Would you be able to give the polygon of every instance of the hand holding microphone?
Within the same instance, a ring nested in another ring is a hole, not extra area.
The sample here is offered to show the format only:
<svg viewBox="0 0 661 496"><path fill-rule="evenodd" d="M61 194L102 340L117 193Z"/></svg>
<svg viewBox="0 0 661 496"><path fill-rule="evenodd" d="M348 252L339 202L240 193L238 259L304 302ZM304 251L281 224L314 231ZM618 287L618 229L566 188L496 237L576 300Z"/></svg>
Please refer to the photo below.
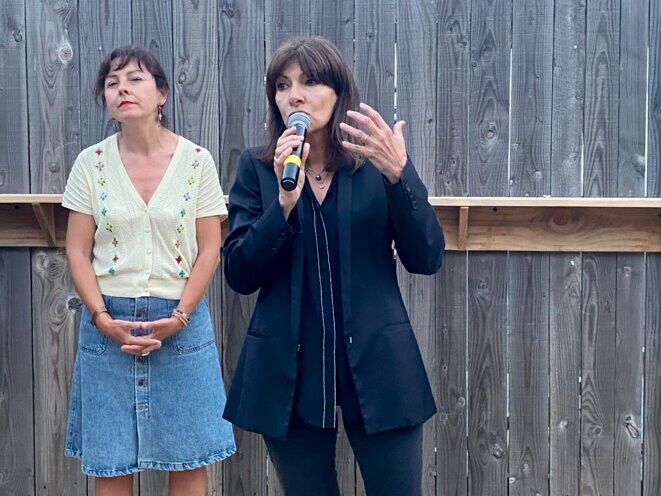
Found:
<svg viewBox="0 0 661 496"><path fill-rule="evenodd" d="M302 141L285 160L284 164L282 177L280 182L283 189L287 191L292 191L296 186L298 182L298 178L302 163L301 159L304 145L304 141ZM288 128L295 128L296 132L296 136L302 136L304 140L307 131L310 127L311 123L308 115L303 112L293 112L288 119Z"/></svg>
<svg viewBox="0 0 661 496"><path fill-rule="evenodd" d="M306 133L310 126L310 120L307 114L300 112L292 113L288 120L289 127L282 133L276 145L274 160L274 167L277 179L280 185L279 201L286 220L299 199L305 179L305 174L300 174L300 168L305 165L310 145L304 142Z"/></svg>

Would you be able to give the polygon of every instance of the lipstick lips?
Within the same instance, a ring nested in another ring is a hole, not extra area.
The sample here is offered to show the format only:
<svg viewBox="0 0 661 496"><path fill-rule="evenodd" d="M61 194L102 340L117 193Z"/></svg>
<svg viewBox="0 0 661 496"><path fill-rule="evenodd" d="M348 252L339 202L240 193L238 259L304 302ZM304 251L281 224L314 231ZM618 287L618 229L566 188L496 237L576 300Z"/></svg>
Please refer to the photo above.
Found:
<svg viewBox="0 0 661 496"><path fill-rule="evenodd" d="M134 102L124 101L119 104L119 106L120 108L125 106L128 105L132 105L133 103Z"/></svg>

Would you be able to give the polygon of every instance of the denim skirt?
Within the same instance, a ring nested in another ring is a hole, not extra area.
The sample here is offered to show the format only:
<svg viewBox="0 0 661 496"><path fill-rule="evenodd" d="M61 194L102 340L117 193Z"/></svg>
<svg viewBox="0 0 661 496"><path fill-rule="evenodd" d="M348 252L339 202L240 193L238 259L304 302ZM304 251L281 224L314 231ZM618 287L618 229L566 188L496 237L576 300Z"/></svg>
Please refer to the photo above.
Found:
<svg viewBox="0 0 661 496"><path fill-rule="evenodd" d="M203 299L190 317L190 324L163 341L161 348L142 358L120 351L120 345L98 331L90 322L90 314L85 308L82 313L77 354L74 368L67 428L65 455L80 458L84 474L101 477L126 475L146 469L169 470L190 470L222 460L236 451L231 424L222 418L226 399L208 305ZM151 321L170 316L179 301L152 297L129 298L104 296L105 304L113 318L134 321ZM148 334L150 331L135 330L134 334Z"/></svg>

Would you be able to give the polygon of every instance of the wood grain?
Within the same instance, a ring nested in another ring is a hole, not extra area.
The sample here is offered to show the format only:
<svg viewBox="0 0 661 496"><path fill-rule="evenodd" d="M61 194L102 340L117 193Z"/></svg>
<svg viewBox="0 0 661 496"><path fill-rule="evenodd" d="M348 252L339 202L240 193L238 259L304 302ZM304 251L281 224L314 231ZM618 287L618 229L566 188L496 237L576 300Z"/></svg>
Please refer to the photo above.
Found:
<svg viewBox="0 0 661 496"><path fill-rule="evenodd" d="M7 496L27 496L35 494L35 462L32 357L31 319L28 317L31 298L30 275L30 255L28 249L0 249L0 312L0 433L0 493Z"/></svg>
<svg viewBox="0 0 661 496"><path fill-rule="evenodd" d="M471 67L470 86L469 145L470 167L468 173L468 194L476 195L507 196L509 180L507 176L508 162L509 122L510 49L512 8L509 2L489 0L481 0L471 2L471 40L470 53Z"/></svg>
<svg viewBox="0 0 661 496"><path fill-rule="evenodd" d="M470 83L470 19L471 15L470 2L459 0L439 2L438 27L436 90L437 96L436 118L437 124L436 155L436 170L437 176L434 195L467 195L468 143L469 94L466 90Z"/></svg>
<svg viewBox="0 0 661 496"><path fill-rule="evenodd" d="M26 18L31 20L26 27L27 38L28 76L27 84L30 139L30 191L34 193L59 193L63 191L68 172L80 150L79 58L78 41L77 2L39 2L31 0L26 3Z"/></svg>
<svg viewBox="0 0 661 496"><path fill-rule="evenodd" d="M508 456L507 437L507 417L506 378L507 368L506 345L506 308L505 303L507 295L507 254L487 253L470 255L468 261L468 295L467 306L468 357L467 378L469 386L468 399L468 494L475 495L504 496L508 494L507 481Z"/></svg>
<svg viewBox="0 0 661 496"><path fill-rule="evenodd" d="M446 253L442 268L436 279L437 304L434 346L437 363L437 403L439 412L433 421L437 424L437 479L436 494L451 496L466 496L468 491L467 476L467 419L468 403L466 375L467 361L467 334L468 330L466 318L467 306L467 255L463 253Z"/></svg>
<svg viewBox="0 0 661 496"><path fill-rule="evenodd" d="M645 376L644 395L644 427L643 473L642 477L643 487L642 496L655 496L661 493L661 466L658 462L661 457L661 306L659 302L661 298L661 255L655 254L647 256L645 273L647 290L645 295L646 317L645 356L644 372Z"/></svg>
<svg viewBox="0 0 661 496"><path fill-rule="evenodd" d="M544 253L510 253L508 272L508 332L509 414L509 495L549 495L548 473L550 468L548 428L549 424L549 354L550 350L549 327L549 255Z"/></svg>
<svg viewBox="0 0 661 496"><path fill-rule="evenodd" d="M620 20L620 2L616 0L596 0L588 3L587 8L585 113L584 130L585 150L584 181L583 192L584 196L616 196L617 190L618 139L619 57L619 42L618 31Z"/></svg>
<svg viewBox="0 0 661 496"><path fill-rule="evenodd" d="M648 109L647 132L648 139L647 148L647 176L646 195L652 197L661 197L661 3L651 0L649 12L649 57L648 61L649 67L647 86L647 101Z"/></svg>
<svg viewBox="0 0 661 496"><path fill-rule="evenodd" d="M613 414L615 406L614 387L615 378L616 272L616 254L584 254L583 261L582 330L581 413L581 455L580 494L592 495L613 494L613 473L614 421Z"/></svg>
<svg viewBox="0 0 661 496"><path fill-rule="evenodd" d="M125 20L126 13L131 12L131 0L102 0L98 2L80 2L78 17L81 28L79 43L81 60L80 77L80 94L81 148L86 148L102 140L116 131L108 112L94 101L94 89L99 65L103 58L115 48L131 44L131 29L126 29Z"/></svg>
<svg viewBox="0 0 661 496"><path fill-rule="evenodd" d="M407 124L404 129L407 151L415 166L418 174L429 191L434 191L436 187L436 117L437 99L436 90L437 58L436 47L437 29L435 21L436 15L436 4L423 0L412 0L398 3L397 18L397 88L397 120L404 120ZM435 277L408 274L400 263L398 269L400 287L423 358L432 389L437 395L439 391L439 365L436 353L436 314L437 302ZM423 495L435 495L437 483L437 450L436 435L437 423L435 418L423 426L422 462L423 466ZM391 123L388 116L384 115L386 122Z"/></svg>
<svg viewBox="0 0 661 496"><path fill-rule="evenodd" d="M552 92L552 107L551 192L552 196L582 196L582 163L584 150L583 141L585 88L586 4L585 0L555 0L554 5L555 11L554 22Z"/></svg>
<svg viewBox="0 0 661 496"><path fill-rule="evenodd" d="M85 476L81 472L79 461L63 455L72 374L76 348L81 302L74 292L67 269L64 251L57 249L37 249L32 252L31 262L32 274L32 307L33 325L32 329L34 386L34 437L39 441L35 447L35 479L36 495L83 495L87 492Z"/></svg>
<svg viewBox="0 0 661 496"><path fill-rule="evenodd" d="M579 407L580 397L581 351L582 341L581 337L582 257L580 253L550 254L550 344L549 368L550 376L549 386L550 418L550 496L565 496L579 494L580 450L580 432L581 428Z"/></svg>
<svg viewBox="0 0 661 496"><path fill-rule="evenodd" d="M29 170L20 164L27 164L29 147L28 136L28 103L26 53L25 0L16 0L5 4L0 10L0 45L2 49L0 60L0 115L4 116L0 121L0 193L20 193L29 191Z"/></svg>

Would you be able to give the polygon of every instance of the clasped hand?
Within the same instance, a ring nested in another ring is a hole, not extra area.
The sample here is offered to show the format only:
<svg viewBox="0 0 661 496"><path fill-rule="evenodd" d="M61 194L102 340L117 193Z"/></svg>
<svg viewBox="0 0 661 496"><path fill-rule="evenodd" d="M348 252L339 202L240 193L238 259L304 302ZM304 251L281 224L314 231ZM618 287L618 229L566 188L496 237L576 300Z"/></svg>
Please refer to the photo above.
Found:
<svg viewBox="0 0 661 496"><path fill-rule="evenodd" d="M96 320L96 326L101 332L109 337L119 344L123 352L139 356L147 354L161 347L163 340L180 330L183 326L181 322L175 317L169 317L147 322L139 322L116 319L112 319L108 314L103 314ZM133 336L132 331L136 329L150 330L149 334L138 336Z"/></svg>

